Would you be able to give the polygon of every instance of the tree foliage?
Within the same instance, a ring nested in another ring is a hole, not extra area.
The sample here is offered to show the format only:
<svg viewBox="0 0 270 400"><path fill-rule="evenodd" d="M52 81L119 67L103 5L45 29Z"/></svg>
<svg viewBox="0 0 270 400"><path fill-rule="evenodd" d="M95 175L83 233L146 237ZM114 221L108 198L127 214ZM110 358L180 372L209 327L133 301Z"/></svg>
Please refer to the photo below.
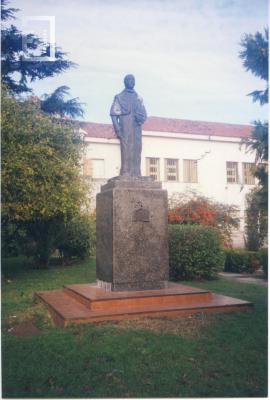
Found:
<svg viewBox="0 0 270 400"><path fill-rule="evenodd" d="M233 229L239 227L238 209L236 206L223 204L215 201L191 191L192 192L177 194L173 195L169 200L168 220L169 224L194 225L200 225L211 226L217 228L220 234L223 244L227 247L231 245L232 241L231 237Z"/></svg>
<svg viewBox="0 0 270 400"><path fill-rule="evenodd" d="M243 49L240 52L240 57L243 61L244 68L266 82L266 86L265 90L255 90L247 95L251 96L254 102L258 101L262 105L268 103L268 29L264 29L264 33L256 32L254 35L250 34L245 34L243 38L240 43Z"/></svg>
<svg viewBox="0 0 270 400"><path fill-rule="evenodd" d="M70 220L80 214L82 208L87 208L87 190L80 175L80 166L82 143L78 128L74 122L65 120L67 116L73 118L83 115L82 105L77 98L65 99L69 92L68 86L62 86L49 95L42 96L41 100L34 96L23 101L18 94L31 92L30 83L36 80L52 77L76 65L66 58L66 53L55 47L55 60L49 59L52 43L46 43L34 34L25 34L12 25L8 25L8 19L14 19L17 9L8 7L8 0L1 0L2 16L2 49L1 54L3 91L2 96L2 208L3 246L6 252L22 252L27 255L34 255L40 265L47 266L50 254L55 250L62 227ZM22 45L27 42L27 47Z"/></svg>
<svg viewBox="0 0 270 400"><path fill-rule="evenodd" d="M28 100L24 101L19 101L3 89L2 102L2 189L3 211L10 219L23 221L41 218L50 218L60 214L65 215L72 213L82 204L82 195L83 189L82 182L79 172L79 166L82 148L79 144L80 138L77 130L72 123L57 119L53 119L40 111L35 103Z"/></svg>
<svg viewBox="0 0 270 400"><path fill-rule="evenodd" d="M250 138L245 139L244 142L247 146L247 150L250 151L255 152L255 162L258 164L268 160L268 123L263 123L260 121L255 121L255 128L252 133Z"/></svg>
<svg viewBox="0 0 270 400"><path fill-rule="evenodd" d="M38 80L54 76L67 70L77 65L65 58L66 54L59 48L55 46L55 60L49 60L51 46L56 44L46 43L34 34L24 34L12 24L9 27L2 23L1 36L1 56L2 82L6 84L12 92L17 93L32 92L31 88L29 87L29 83ZM7 6L8 0L1 0L2 16L2 21L6 21L11 18L15 18L14 13L19 10ZM23 47L23 43L27 43L27 47Z"/></svg>
<svg viewBox="0 0 270 400"><path fill-rule="evenodd" d="M255 121L255 128L252 132L250 137L243 139L242 143L245 144L247 151L255 152L255 158L256 168L254 172L255 177L257 178L259 183L259 187L256 191L256 200L262 208L266 211L268 206L268 122ZM255 191L253 191L254 196L255 195Z"/></svg>
<svg viewBox="0 0 270 400"><path fill-rule="evenodd" d="M60 252L62 259L65 264L69 263L73 257L84 259L89 256L94 254L95 246L95 220L92 214L86 213L82 213L74 217L65 223L60 227L60 235L59 235L57 247Z"/></svg>
<svg viewBox="0 0 270 400"><path fill-rule="evenodd" d="M267 208L262 207L261 200L261 193L257 190L259 189L255 189L248 193L246 197L246 201L247 205L246 210L245 227L246 241L246 245L247 249L252 251L256 251L262 247L265 243L267 236L268 223L267 218Z"/></svg>
<svg viewBox="0 0 270 400"><path fill-rule="evenodd" d="M69 95L69 90L70 90L68 86L59 86L53 93L49 94L44 94L42 97L40 106L43 111L51 114L58 115L63 118L68 116L73 118L78 117L83 117L84 113L82 105L77 98L73 98L65 101L65 96Z"/></svg>
<svg viewBox="0 0 270 400"><path fill-rule="evenodd" d="M11 8L13 7L8 8L7 6L8 2L7 0L1 0L1 20L4 21L8 20L9 19L15 19L14 13L18 11L19 11L19 9Z"/></svg>
<svg viewBox="0 0 270 400"><path fill-rule="evenodd" d="M51 117L41 112L37 103L30 100L21 101L17 99L4 88L2 92L2 210L3 224L13 224L27 233L28 243L25 252L35 250L41 263L47 263L50 252L54 247L53 241L57 232L57 225L79 213L82 207L87 205L87 189L80 173L80 163L83 146L79 131L74 123Z"/></svg>
<svg viewBox="0 0 270 400"><path fill-rule="evenodd" d="M254 190L247 195L247 207L246 234L247 246L249 250L258 249L263 243L265 238L266 232L268 200L268 122L255 121L255 127L250 137L242 141L246 146L247 150L255 152L255 156L256 168L254 174L258 179L259 183L259 188ZM250 93L254 101L259 101L261 105L268 103L268 60L269 56L268 43L268 29L264 29L264 33L256 32L255 35L245 34L241 44L243 49L240 53L240 57L244 60L243 64L246 70L252 72L253 74L266 82L266 86L265 90L257 90Z"/></svg>

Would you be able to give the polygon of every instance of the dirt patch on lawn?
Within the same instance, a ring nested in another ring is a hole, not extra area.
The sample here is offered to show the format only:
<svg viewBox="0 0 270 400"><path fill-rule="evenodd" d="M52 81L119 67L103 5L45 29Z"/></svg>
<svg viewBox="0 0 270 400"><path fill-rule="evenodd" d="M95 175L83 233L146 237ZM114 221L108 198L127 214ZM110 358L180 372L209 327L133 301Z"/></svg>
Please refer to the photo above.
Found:
<svg viewBox="0 0 270 400"><path fill-rule="evenodd" d="M200 329L209 325L213 320L213 316L202 314L187 317L161 318L147 318L132 320L126 320L120 321L116 323L117 327L125 329L143 329L159 332L170 333L178 335L182 335L195 337L199 335Z"/></svg>
<svg viewBox="0 0 270 400"><path fill-rule="evenodd" d="M23 337L27 336L31 336L38 335L42 333L42 331L35 326L31 321L26 321L28 322L24 322L17 325L8 329L8 333L14 336L23 336Z"/></svg>
<svg viewBox="0 0 270 400"><path fill-rule="evenodd" d="M51 318L47 309L40 303L34 303L29 307L9 315L3 319L2 328L3 332L11 334L15 336L30 336L39 334L45 329L49 328L53 326L53 322Z"/></svg>

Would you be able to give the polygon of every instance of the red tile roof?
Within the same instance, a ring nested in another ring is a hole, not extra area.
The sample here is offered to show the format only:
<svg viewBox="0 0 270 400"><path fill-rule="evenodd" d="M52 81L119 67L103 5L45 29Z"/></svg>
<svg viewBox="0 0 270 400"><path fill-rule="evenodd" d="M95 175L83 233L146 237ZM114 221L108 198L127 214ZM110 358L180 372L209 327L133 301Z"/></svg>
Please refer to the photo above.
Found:
<svg viewBox="0 0 270 400"><path fill-rule="evenodd" d="M175 133L192 134L201 135L233 137L237 138L250 136L253 126L249 125L231 124L215 122L196 121L188 120L157 117L149 117L143 126L143 131L151 131ZM88 122L81 122L80 124L81 128L86 132L86 136L89 137L104 138L111 139L116 137L113 130L112 124L107 124Z"/></svg>
<svg viewBox="0 0 270 400"><path fill-rule="evenodd" d="M114 133L112 124L106 124L90 122L80 122L80 126L86 133L86 137L91 137L102 138L111 139L116 137Z"/></svg>

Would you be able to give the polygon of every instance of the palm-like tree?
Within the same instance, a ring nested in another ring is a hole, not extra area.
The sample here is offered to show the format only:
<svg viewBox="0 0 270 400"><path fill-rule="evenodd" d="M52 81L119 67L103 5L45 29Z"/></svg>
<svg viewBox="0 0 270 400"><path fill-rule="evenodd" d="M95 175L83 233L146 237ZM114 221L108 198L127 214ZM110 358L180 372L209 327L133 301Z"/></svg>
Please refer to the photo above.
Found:
<svg viewBox="0 0 270 400"><path fill-rule="evenodd" d="M260 121L255 121L255 128L252 132L250 137L243 140L246 145L248 150L255 152L255 162L257 163L261 163L265 161L268 161L268 124L267 122L263 123Z"/></svg>
<svg viewBox="0 0 270 400"><path fill-rule="evenodd" d="M248 151L255 152L255 161L257 165L254 174L259 180L260 187L258 190L258 198L262 207L267 211L268 203L268 122L263 123L260 121L255 121L255 127L250 137L243 140L244 144L245 144Z"/></svg>

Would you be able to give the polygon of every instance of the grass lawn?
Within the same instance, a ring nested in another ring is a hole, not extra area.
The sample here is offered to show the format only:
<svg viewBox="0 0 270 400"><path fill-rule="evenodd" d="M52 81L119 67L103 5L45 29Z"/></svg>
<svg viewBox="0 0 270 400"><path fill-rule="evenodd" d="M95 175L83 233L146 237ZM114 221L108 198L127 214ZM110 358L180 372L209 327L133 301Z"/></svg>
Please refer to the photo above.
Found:
<svg viewBox="0 0 270 400"><path fill-rule="evenodd" d="M232 282L224 279L208 282L188 282L188 284L254 302L256 307L250 312L242 313L207 315L202 314L187 318L162 318L103 323L88 325L71 326L63 329L54 327L48 314L43 306L32 301L33 291L61 288L63 284L95 281L95 266L93 260L66 267L53 267L45 271L29 270L24 259L9 259L2 262L2 316L3 320L2 351L3 398L34 398L51 397L56 398L81 397L86 398L121 397L267 397L267 289L258 285ZM26 321L32 321L41 331L40 335L22 337L12 335L12 327Z"/></svg>

